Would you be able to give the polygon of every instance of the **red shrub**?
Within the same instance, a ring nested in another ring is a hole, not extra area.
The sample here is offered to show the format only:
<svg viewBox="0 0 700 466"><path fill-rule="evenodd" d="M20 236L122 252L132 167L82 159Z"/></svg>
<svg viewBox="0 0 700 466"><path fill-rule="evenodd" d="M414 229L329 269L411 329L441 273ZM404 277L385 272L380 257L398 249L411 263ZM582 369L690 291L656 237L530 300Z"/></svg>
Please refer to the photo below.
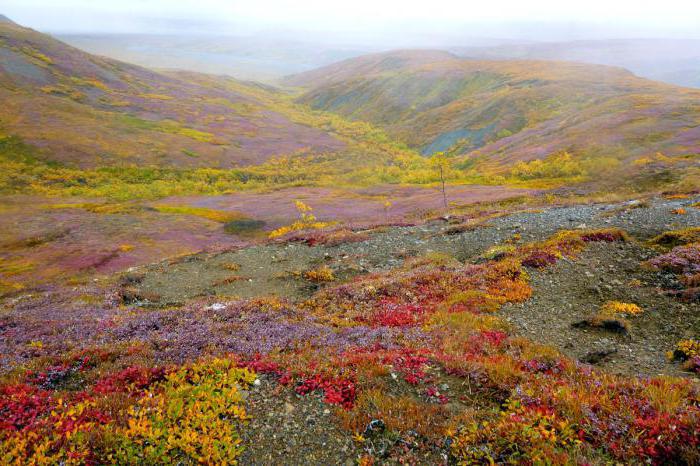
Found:
<svg viewBox="0 0 700 466"><path fill-rule="evenodd" d="M557 256L548 252L542 251L534 251L521 262L525 266L533 268L543 268L550 265L554 265L557 261Z"/></svg>
<svg viewBox="0 0 700 466"><path fill-rule="evenodd" d="M275 375L279 376L283 376L285 372L280 365L274 362L264 360L260 355L256 355L253 359L239 362L238 366L242 368L247 368L257 373Z"/></svg>
<svg viewBox="0 0 700 466"><path fill-rule="evenodd" d="M426 397L439 403L440 404L446 404L449 400L447 396L439 392L438 388L434 386L426 388Z"/></svg>
<svg viewBox="0 0 700 466"><path fill-rule="evenodd" d="M56 404L49 391L44 390L25 384L20 384L0 387L0 429L5 430L18 430L31 429L39 422L41 417L51 412Z"/></svg>
<svg viewBox="0 0 700 466"><path fill-rule="evenodd" d="M595 232L585 233L581 235L581 239L585 242L595 242L599 241L608 242L620 241L624 239L623 233L619 231L601 231L599 232Z"/></svg>
<svg viewBox="0 0 700 466"><path fill-rule="evenodd" d="M689 418L686 414L674 415L666 413L656 416L636 419L634 428L640 432L637 442L641 451L637 453L650 458L653 464L681 464L683 456L681 450L693 450L700 447L700 432L697 428L697 419Z"/></svg>
<svg viewBox="0 0 700 466"><path fill-rule="evenodd" d="M417 304L411 304L397 303L387 299L383 299L380 303L381 309L372 316L370 323L377 326L402 327L416 325L422 323L425 312L425 308Z"/></svg>
<svg viewBox="0 0 700 466"><path fill-rule="evenodd" d="M354 382L346 379L337 378L333 379L324 379L321 375L317 374L303 379L295 388L296 394L305 395L318 390L324 392L324 401L327 403L340 405L347 409L351 409L354 403L356 396L356 387Z"/></svg>
<svg viewBox="0 0 700 466"><path fill-rule="evenodd" d="M108 375L97 381L94 388L94 392L103 394L121 392L138 392L158 381L164 380L168 372L165 367L153 368L149 368L133 366L124 369L116 373Z"/></svg>

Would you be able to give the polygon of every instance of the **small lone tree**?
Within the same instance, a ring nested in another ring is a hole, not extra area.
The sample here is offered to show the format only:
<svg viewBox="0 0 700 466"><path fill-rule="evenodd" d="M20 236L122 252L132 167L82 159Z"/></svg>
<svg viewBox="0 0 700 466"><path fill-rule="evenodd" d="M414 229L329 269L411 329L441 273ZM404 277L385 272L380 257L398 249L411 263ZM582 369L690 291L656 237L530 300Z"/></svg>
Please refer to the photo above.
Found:
<svg viewBox="0 0 700 466"><path fill-rule="evenodd" d="M291 225L281 227L269 233L268 237L272 239L282 236L294 231L316 229L321 229L330 226L336 222L321 222L317 220L316 216L312 213L313 209L312 207L299 200L295 200L294 203L299 216L298 220L294 221Z"/></svg>
<svg viewBox="0 0 700 466"><path fill-rule="evenodd" d="M446 178L450 169L450 160L445 152L436 152L430 159L431 166L435 168L439 175L440 180L443 199L443 204L445 209L447 209L448 205L446 193Z"/></svg>
<svg viewBox="0 0 700 466"><path fill-rule="evenodd" d="M388 199L384 202L383 206L384 206L385 219L387 224L389 223L389 209L391 208L392 204Z"/></svg>

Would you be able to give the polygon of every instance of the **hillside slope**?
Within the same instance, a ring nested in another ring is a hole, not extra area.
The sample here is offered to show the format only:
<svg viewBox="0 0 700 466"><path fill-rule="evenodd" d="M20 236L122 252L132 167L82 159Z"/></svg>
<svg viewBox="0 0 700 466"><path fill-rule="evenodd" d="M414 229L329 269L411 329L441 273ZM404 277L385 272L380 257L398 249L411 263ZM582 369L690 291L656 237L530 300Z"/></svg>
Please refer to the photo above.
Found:
<svg viewBox="0 0 700 466"><path fill-rule="evenodd" d="M0 24L0 102L0 134L17 136L40 149L44 158L67 165L82 167L135 164L174 167L229 167L257 164L277 155L290 154L302 149L319 152L343 148L343 142L321 130L295 123L271 106L267 97L273 98L276 91L228 79L220 86L215 78L203 83L194 81L195 75L161 74L143 68L88 54L47 36L4 19Z"/></svg>
<svg viewBox="0 0 700 466"><path fill-rule="evenodd" d="M286 84L307 88L299 101L317 109L334 112L349 118L371 122L385 129L389 134L428 155L440 151L468 154L501 165L543 158L565 150L580 156L595 156L603 154L623 159L649 156L659 152L669 155L700 153L700 91L682 88L642 79L621 68L565 62L535 61L480 61L463 59L444 53L420 51L398 51L352 59L321 69L287 78Z"/></svg>

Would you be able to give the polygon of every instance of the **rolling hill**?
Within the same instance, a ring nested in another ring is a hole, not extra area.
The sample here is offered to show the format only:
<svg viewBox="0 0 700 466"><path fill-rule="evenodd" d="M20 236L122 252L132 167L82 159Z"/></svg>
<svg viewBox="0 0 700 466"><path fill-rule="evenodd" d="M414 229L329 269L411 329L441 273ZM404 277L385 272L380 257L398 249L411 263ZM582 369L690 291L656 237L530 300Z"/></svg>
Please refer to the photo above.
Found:
<svg viewBox="0 0 700 466"><path fill-rule="evenodd" d="M283 97L270 88L226 78L200 79L196 73L159 73L117 61L88 54L43 34L18 25L5 18L0 23L0 100L3 104L0 110L0 135L14 136L37 148L42 158L65 165L83 168L128 165L172 167L216 167L225 168L258 164L276 156L300 151L321 152L342 149L346 143L324 131L293 121L275 108L275 100Z"/></svg>
<svg viewBox="0 0 700 466"><path fill-rule="evenodd" d="M622 66L640 76L682 86L700 88L700 39L611 39L609 40L578 40L574 41L508 44L484 47L457 47L449 49L459 56L473 59L498 60L527 59L532 60L563 60L617 66Z"/></svg>
<svg viewBox="0 0 700 466"><path fill-rule="evenodd" d="M700 90L687 89L643 79L622 68L566 62L520 60L492 61L463 59L445 52L431 51L400 51L360 57L287 78L285 84L305 88L298 101L319 110L334 112L350 119L368 121L384 129L392 136L427 155L440 151L447 151L495 165L510 166L519 161L530 161L566 151L580 157L606 156L624 160L648 157L660 152L667 156L700 153Z"/></svg>
<svg viewBox="0 0 700 466"><path fill-rule="evenodd" d="M604 173L612 176L662 172L663 184L684 179L687 167L696 166L700 145L700 91L644 80L621 68L565 62L523 60L491 61L465 59L441 50L403 50L354 58L287 78L284 84L304 89L299 95L256 83L189 71L160 72L89 54L6 19L0 21L0 152L5 169L0 178L3 192L64 193L119 197L156 197L176 193L220 193L234 189L308 185L321 186L370 186L378 184L431 184L440 178L424 156L445 151L458 160L448 178L455 183L529 183L532 178L553 180L548 186L591 180ZM546 159L552 166L567 165L565 170L546 170L539 166L520 166ZM562 154L575 159L573 169L565 159L556 159ZM131 171L109 169L128 166ZM40 170L31 160L42 162Z"/></svg>

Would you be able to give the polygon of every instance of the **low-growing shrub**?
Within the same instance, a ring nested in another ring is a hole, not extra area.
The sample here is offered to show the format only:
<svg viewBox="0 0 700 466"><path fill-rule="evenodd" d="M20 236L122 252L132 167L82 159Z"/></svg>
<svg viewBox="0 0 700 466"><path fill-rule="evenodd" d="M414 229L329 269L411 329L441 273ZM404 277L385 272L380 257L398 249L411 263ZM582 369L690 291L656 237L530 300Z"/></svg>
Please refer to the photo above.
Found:
<svg viewBox="0 0 700 466"><path fill-rule="evenodd" d="M639 315L643 313L643 309L637 305L633 303L626 303L618 301L607 301L601 308L601 313L607 315L614 316L618 314L624 314L630 316L635 316Z"/></svg>
<svg viewBox="0 0 700 466"><path fill-rule="evenodd" d="M533 268L542 268L551 265L553 265L557 262L558 258L556 255L545 251L535 251L523 259L522 264L525 266Z"/></svg>
<svg viewBox="0 0 700 466"><path fill-rule="evenodd" d="M326 265L323 265L314 269L303 272L303 277L308 280L317 283L331 282L336 280L335 276L332 269Z"/></svg>
<svg viewBox="0 0 700 466"><path fill-rule="evenodd" d="M686 229L667 231L649 240L650 244L661 246L671 249L677 246L686 245L692 243L700 242L700 227L695 227Z"/></svg>
<svg viewBox="0 0 700 466"><path fill-rule="evenodd" d="M200 362L190 367L185 367L168 375L165 381L159 382L147 390L143 397L128 411L127 427L113 429L114 452L110 455L116 463L125 464L192 462L214 464L235 463L242 451L241 440L236 428L249 417L242 405L243 399L241 389L255 381L255 375L246 369L239 369L232 359L214 359Z"/></svg>
<svg viewBox="0 0 700 466"><path fill-rule="evenodd" d="M697 357L700 357L700 341L690 339L686 339L678 342L674 351L672 355L675 359L682 360L686 360Z"/></svg>

